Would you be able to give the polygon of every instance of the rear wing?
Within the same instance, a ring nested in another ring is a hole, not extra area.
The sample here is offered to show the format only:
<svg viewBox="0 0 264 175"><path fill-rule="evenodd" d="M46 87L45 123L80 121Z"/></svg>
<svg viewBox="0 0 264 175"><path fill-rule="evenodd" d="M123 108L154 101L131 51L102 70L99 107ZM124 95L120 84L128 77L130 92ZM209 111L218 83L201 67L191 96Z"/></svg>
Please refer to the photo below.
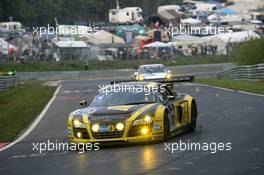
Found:
<svg viewBox="0 0 264 175"><path fill-rule="evenodd" d="M176 77L173 77L169 79L148 79L141 81L144 82L155 82L167 84L179 83L184 82L192 82L196 79L195 78L194 76L180 76ZM115 81L112 81L111 84L116 84L120 83L133 82L140 81L138 80L119 80Z"/></svg>

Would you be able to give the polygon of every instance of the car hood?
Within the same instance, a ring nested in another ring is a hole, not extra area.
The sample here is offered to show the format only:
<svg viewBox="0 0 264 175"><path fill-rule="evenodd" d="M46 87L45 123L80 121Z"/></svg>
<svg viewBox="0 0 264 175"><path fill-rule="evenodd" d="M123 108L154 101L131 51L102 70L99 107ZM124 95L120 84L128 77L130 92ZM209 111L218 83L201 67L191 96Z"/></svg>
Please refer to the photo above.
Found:
<svg viewBox="0 0 264 175"><path fill-rule="evenodd" d="M161 79L166 77L167 73L152 73L148 74L140 74L143 75L145 79Z"/></svg>
<svg viewBox="0 0 264 175"><path fill-rule="evenodd" d="M147 104L141 104L139 105L128 105L116 106L96 107L89 107L77 110L72 113L72 116L87 114L88 118L91 123L100 122L98 123L107 122L116 122L118 121L123 122L137 111L146 105L149 105Z"/></svg>

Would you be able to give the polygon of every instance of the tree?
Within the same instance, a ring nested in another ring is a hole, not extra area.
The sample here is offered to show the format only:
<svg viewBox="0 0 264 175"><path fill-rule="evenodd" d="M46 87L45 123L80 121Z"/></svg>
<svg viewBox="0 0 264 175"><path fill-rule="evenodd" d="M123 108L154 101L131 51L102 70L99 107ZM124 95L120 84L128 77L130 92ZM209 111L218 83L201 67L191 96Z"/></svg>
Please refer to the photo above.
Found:
<svg viewBox="0 0 264 175"><path fill-rule="evenodd" d="M0 17L1 21L8 20L9 16L13 16L15 21L21 21L24 25L29 26L45 26L48 24L54 24L54 19L56 16L60 24L71 24L77 21L95 22L96 21L108 21L108 11L116 6L115 0L76 0L72 1L66 0L44 0L46 1L38 0L0 0ZM180 3L182 0L124 0L120 0L121 7L136 6L140 7L144 10L144 15L147 16L155 12L158 6L161 5Z"/></svg>

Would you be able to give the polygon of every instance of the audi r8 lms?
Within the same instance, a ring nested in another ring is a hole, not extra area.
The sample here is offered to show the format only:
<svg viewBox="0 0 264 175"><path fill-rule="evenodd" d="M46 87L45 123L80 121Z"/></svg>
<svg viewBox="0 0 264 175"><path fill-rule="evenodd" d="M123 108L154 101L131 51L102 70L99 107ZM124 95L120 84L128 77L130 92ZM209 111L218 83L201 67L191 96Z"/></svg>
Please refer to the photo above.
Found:
<svg viewBox="0 0 264 175"><path fill-rule="evenodd" d="M84 107L73 112L71 112L68 118L68 124L69 138L71 143L119 142L131 143L135 142L164 141L177 134L188 131L195 131L197 116L197 111L195 99L190 95L174 92L173 83L145 82L137 82L124 82L110 85L99 90L99 92L89 104L85 101L80 102ZM107 88L113 90L111 91L106 91ZM118 91L114 90L114 88L120 89Z"/></svg>
<svg viewBox="0 0 264 175"><path fill-rule="evenodd" d="M133 79L143 81L143 80L156 79L169 79L173 76L171 76L171 71L166 69L166 67L164 65L160 64L148 64L146 65L141 65L138 69L138 71L134 73Z"/></svg>

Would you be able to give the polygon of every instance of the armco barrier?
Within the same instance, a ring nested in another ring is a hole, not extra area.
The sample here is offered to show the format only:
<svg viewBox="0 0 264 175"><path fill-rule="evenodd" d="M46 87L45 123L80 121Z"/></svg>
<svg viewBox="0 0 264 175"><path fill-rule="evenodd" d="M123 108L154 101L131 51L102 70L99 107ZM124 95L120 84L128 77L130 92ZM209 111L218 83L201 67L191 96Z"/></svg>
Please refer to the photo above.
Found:
<svg viewBox="0 0 264 175"><path fill-rule="evenodd" d="M264 79L264 64L256 64L258 65L246 66L238 66L224 71L219 73L218 76L219 79L231 79L242 80L246 80L263 81Z"/></svg>
<svg viewBox="0 0 264 175"><path fill-rule="evenodd" d="M2 92L10 89L16 86L16 80L17 80L16 76L0 76L0 92Z"/></svg>
<svg viewBox="0 0 264 175"><path fill-rule="evenodd" d="M18 81L33 80L54 80L75 79L100 79L98 78L113 80L111 79L119 78L124 79L131 78L134 73L137 70L133 69L116 69L114 70L104 70L82 71L64 71L42 72L16 72L17 77ZM216 64L211 64L193 65L189 65L169 67L167 68L176 76L191 75L195 75L196 79L198 77L204 78L211 77L216 77L218 73L224 70L229 67L233 67L235 66L231 63L220 63Z"/></svg>

